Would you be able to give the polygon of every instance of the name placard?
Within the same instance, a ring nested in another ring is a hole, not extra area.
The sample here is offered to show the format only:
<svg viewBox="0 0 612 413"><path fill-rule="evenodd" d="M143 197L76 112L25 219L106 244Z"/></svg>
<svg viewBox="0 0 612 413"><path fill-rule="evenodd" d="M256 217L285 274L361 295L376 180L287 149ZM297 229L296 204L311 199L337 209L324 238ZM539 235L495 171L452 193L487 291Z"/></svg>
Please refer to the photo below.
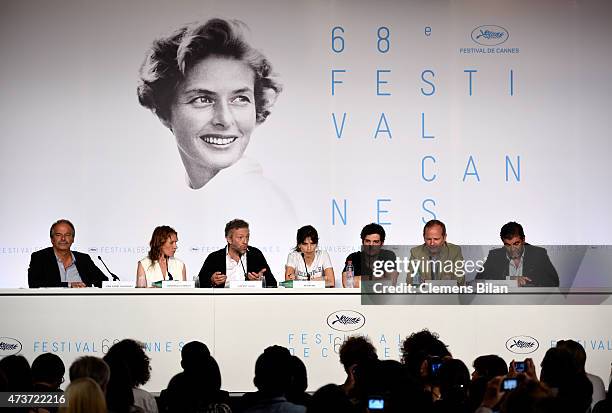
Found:
<svg viewBox="0 0 612 413"><path fill-rule="evenodd" d="M322 281L310 281L294 280L293 283L293 288L310 289L324 289L325 287L325 281L321 280Z"/></svg>
<svg viewBox="0 0 612 413"><path fill-rule="evenodd" d="M195 288L195 282L192 280L183 281L181 280L166 280L162 281L162 288Z"/></svg>
<svg viewBox="0 0 612 413"><path fill-rule="evenodd" d="M135 285L135 281L102 281L102 288L135 288L136 284Z"/></svg>
<svg viewBox="0 0 612 413"><path fill-rule="evenodd" d="M255 289L259 289L263 288L262 286L262 282L257 280L253 281L249 281L243 280L245 281L230 281L229 284L229 288L244 288Z"/></svg>

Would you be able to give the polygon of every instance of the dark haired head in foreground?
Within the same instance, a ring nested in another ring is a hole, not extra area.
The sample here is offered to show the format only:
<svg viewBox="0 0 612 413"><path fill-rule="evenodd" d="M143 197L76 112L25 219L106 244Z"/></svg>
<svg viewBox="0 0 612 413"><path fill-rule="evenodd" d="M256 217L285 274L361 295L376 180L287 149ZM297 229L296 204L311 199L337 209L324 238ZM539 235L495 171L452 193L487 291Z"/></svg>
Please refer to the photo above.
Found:
<svg viewBox="0 0 612 413"><path fill-rule="evenodd" d="M293 413L304 413L306 410L305 406L295 404L287 400L286 397L290 390L292 375L292 357L288 349L281 346L275 345L266 348L262 354L257 358L255 365L255 372L254 383L258 390L256 393L248 393L243 396L240 401L240 409L246 413L257 413L269 411L275 411Z"/></svg>
<svg viewBox="0 0 612 413"><path fill-rule="evenodd" d="M144 344L131 339L125 339L113 345L105 355L104 360L108 365L111 371L106 397L108 409L117 413L128 412L135 406L144 408L155 403L154 397L145 391L136 387L146 383L150 378L150 360L144 350Z"/></svg>
<svg viewBox="0 0 612 413"><path fill-rule="evenodd" d="M339 352L340 363L342 364L347 375L345 382L341 387L349 397L352 397L352 393L355 386L355 369L359 364L370 361L379 360L375 348L367 337L363 336L351 336L346 339L340 347Z"/></svg>
<svg viewBox="0 0 612 413"><path fill-rule="evenodd" d="M10 355L0 359L0 371L3 372L6 379L6 391L32 391L32 374L30 364L24 356L20 355Z"/></svg>
<svg viewBox="0 0 612 413"><path fill-rule="evenodd" d="M546 353L541 364L541 371L540 380L551 388L559 400L567 411L587 411L591 404L592 398L593 386L583 370L576 362L572 353L562 348L550 348Z"/></svg>
<svg viewBox="0 0 612 413"><path fill-rule="evenodd" d="M402 361L407 367L413 377L419 377L426 382L429 380L429 367L435 361L434 358L441 359L447 357L452 357L446 346L439 338L437 334L425 329L411 335L405 339L402 345Z"/></svg>
<svg viewBox="0 0 612 413"><path fill-rule="evenodd" d="M469 389L469 404L474 410L478 407L482 401L488 382L492 379L498 376L504 376L508 374L508 367L503 359L496 355L490 354L492 355L483 355L476 358L473 363L474 371L472 374L472 378Z"/></svg>
<svg viewBox="0 0 612 413"><path fill-rule="evenodd" d="M502 376L508 374L508 367L503 359L497 355L490 354L492 355L483 355L476 358L473 363L474 371L471 378L475 379L481 377L485 378L487 381L497 376Z"/></svg>
<svg viewBox="0 0 612 413"><path fill-rule="evenodd" d="M328 413L332 412L337 413L359 413L359 411L355 405L351 402L341 387L334 384L329 384L320 388L314 393L307 410L308 413Z"/></svg>
<svg viewBox="0 0 612 413"><path fill-rule="evenodd" d="M205 344L198 341L193 341L184 345L181 352L181 365L184 371L174 376L170 381L167 388L160 395L160 401L168 413L194 413L202 411L207 411L216 405L225 406L229 403L229 393L221 390L221 375L219 367L215 359L211 356L208 348Z"/></svg>
<svg viewBox="0 0 612 413"><path fill-rule="evenodd" d="M384 412L390 413L415 412L426 412L431 411L432 401L430 394L424 390L420 383L411 375L406 367L397 361L393 360L371 360L358 365L355 371L355 397L354 401L361 411L366 411L371 399L384 404Z"/></svg>
<svg viewBox="0 0 612 413"><path fill-rule="evenodd" d="M64 380L65 367L63 362L60 357L52 353L43 353L34 360L32 364L32 376L33 386L35 391L58 391Z"/></svg>
<svg viewBox="0 0 612 413"><path fill-rule="evenodd" d="M448 358L443 360L436 374L435 383L439 390L440 399L435 404L436 410L440 412L457 413L465 412L466 413L472 413L468 400L468 396L470 381L470 375L467 367L461 360Z"/></svg>
<svg viewBox="0 0 612 413"><path fill-rule="evenodd" d="M286 396L287 400L295 404L306 406L308 406L312 398L310 394L306 392L308 387L307 370L305 365L299 357L292 355L290 364L291 378L289 388Z"/></svg>

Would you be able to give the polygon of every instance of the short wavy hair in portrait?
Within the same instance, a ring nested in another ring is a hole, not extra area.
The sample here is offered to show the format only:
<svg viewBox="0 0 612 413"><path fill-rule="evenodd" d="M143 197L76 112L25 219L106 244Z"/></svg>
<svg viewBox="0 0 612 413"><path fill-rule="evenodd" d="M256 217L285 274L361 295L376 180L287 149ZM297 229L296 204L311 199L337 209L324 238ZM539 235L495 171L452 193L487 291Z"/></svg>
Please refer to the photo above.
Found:
<svg viewBox="0 0 612 413"><path fill-rule="evenodd" d="M271 65L262 53L252 47L246 42L244 33L247 25L237 20L227 20L216 18L203 23L196 23L182 27L169 36L156 40L148 51L140 70L140 77L137 91L140 104L150 109L163 120L168 120L170 115L170 106L176 89L192 66L210 56L228 57L246 62L254 73L254 92L257 124L264 122L270 113L271 108L282 89L281 85L275 80Z"/></svg>

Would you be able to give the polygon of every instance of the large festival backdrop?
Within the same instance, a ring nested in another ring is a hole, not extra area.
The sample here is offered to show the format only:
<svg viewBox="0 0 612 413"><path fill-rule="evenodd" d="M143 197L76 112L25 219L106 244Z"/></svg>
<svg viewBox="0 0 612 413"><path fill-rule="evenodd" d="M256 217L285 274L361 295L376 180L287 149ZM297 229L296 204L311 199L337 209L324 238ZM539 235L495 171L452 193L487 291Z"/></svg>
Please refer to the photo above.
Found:
<svg viewBox="0 0 612 413"><path fill-rule="evenodd" d="M608 125L612 92L611 5L605 0L539 1L410 1L178 1L60 1L4 1L0 22L0 82L2 222L0 257L2 287L25 287L30 252L49 245L48 228L57 218L69 218L77 225L75 248L103 258L125 280L135 277L136 261L144 255L154 226L171 224L179 233L178 257L186 261L189 277L196 275L207 253L224 245L223 227L228 220L240 216L251 223L251 243L265 252L276 275L281 274L298 227L310 223L320 231L320 247L330 251L337 274L342 268L343 258L360 244L359 229L369 221L384 224L391 244L419 244L423 222L435 217L446 222L450 241L460 244L497 244L500 225L512 219L524 224L528 241L538 244L610 244L610 142ZM248 42L266 56L283 88L267 120L254 129L243 159L218 174L200 190L189 189L174 136L152 112L139 105L136 92L139 69L153 40L168 35L184 24L214 17L241 20L247 27Z"/></svg>
<svg viewBox="0 0 612 413"><path fill-rule="evenodd" d="M49 245L48 226L58 218L69 218L76 226L75 250L102 256L113 272L127 280L135 277L137 260L145 256L153 227L164 224L173 226L180 236L177 257L186 262L189 279L196 275L208 253L224 245L224 224L237 216L251 223L251 244L263 250L277 278L281 279L287 254L294 245L296 228L310 223L320 231L320 247L329 251L338 277L346 255L360 246L359 231L369 221L384 224L388 244L418 244L424 222L435 217L447 223L449 241L461 245L499 245L499 227L511 219L523 223L529 243L551 245L609 245L612 225L609 156L612 151L609 128L612 91L612 3L606 0L483 1L182 1L5 0L0 15L0 179L1 185L0 288L24 287L31 252ZM215 17L243 21L249 43L266 56L283 88L267 120L254 129L242 160L221 171L201 189L189 189L174 134L150 111L139 104L136 91L140 67L152 42L186 24ZM602 323L584 324L581 319L598 312L587 306L564 312L573 320L552 316L544 337L572 334L596 346L587 350L603 376L610 339ZM450 309L441 307L432 319L412 320L412 328L432 326L453 339L463 333L441 328ZM516 319L507 335L524 334L522 320ZM157 375L152 388L160 388L168 377ZM483 314L472 308L460 310L465 314ZM548 308L549 314L561 314L561 309ZM504 325L496 336L505 337Z"/></svg>

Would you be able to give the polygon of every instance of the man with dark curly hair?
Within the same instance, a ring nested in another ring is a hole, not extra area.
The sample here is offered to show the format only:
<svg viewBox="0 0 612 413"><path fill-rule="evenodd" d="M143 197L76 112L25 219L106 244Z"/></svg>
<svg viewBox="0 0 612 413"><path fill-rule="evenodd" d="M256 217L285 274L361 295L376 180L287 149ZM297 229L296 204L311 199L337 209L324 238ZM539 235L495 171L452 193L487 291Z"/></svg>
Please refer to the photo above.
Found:
<svg viewBox="0 0 612 413"><path fill-rule="evenodd" d="M438 333L433 333L426 329L412 334L405 339L402 345L402 361L407 367L410 372L415 377L421 377L426 383L428 380L430 364L433 361L441 361L441 359L452 357L445 344L439 338Z"/></svg>
<svg viewBox="0 0 612 413"><path fill-rule="evenodd" d="M158 411L156 400L153 395L138 387L145 384L149 381L151 372L150 359L145 352L145 344L131 339L125 339L113 345L106 354L103 359L109 366L111 371L107 395L107 400L110 410L119 411L123 410L126 404L132 404L140 408L146 413L157 413ZM128 386L131 387L131 394L124 394ZM119 398L124 406L119 407L118 402Z"/></svg>
<svg viewBox="0 0 612 413"><path fill-rule="evenodd" d="M385 264L388 262L395 264L396 256L393 251L382 248L384 244L386 235L384 228L379 224L375 223L371 223L364 226L361 231L360 236L362 244L361 250L352 253L346 258L342 275L342 284L344 288L359 288L361 281L383 280L384 279L391 280L392 285L395 285L399 274L395 270L390 272L384 271L382 275L376 275L374 268L378 262ZM351 281L347 281L347 271L349 263L354 267L354 281L351 286Z"/></svg>
<svg viewBox="0 0 612 413"><path fill-rule="evenodd" d="M341 387L348 396L352 396L352 391L355 385L355 368L361 363L373 360L378 360L376 349L368 338L364 336L351 336L344 341L340 347L339 351L340 363L342 364L347 375L345 382Z"/></svg>

